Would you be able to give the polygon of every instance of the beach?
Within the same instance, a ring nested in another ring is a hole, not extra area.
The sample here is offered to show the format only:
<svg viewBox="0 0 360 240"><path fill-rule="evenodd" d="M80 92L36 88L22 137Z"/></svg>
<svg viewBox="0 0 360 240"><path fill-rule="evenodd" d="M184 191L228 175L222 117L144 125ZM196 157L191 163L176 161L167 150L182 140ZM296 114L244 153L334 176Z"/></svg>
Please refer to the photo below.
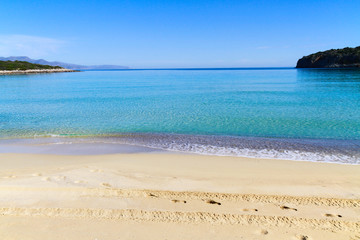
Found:
<svg viewBox="0 0 360 240"><path fill-rule="evenodd" d="M0 75L9 75L26 74L31 74L48 73L55 73L72 72L78 72L77 70L65 69L30 69L26 70L0 70Z"/></svg>
<svg viewBox="0 0 360 240"><path fill-rule="evenodd" d="M77 240L162 239L235 239L318 240L360 239L360 142L359 73L354 70L330 71L323 70L265 69L195 70L171 70L83 71L78 74L31 74L0 76L0 239L19 240L56 239Z"/></svg>
<svg viewBox="0 0 360 240"><path fill-rule="evenodd" d="M0 240L360 240L360 31L354 31L360 24L360 1L101 1L11 1L1 1L0 56Z"/></svg>
<svg viewBox="0 0 360 240"><path fill-rule="evenodd" d="M14 153L0 153L0 239L6 239L184 239L358 239L360 230L360 165L352 165L234 157L227 157L185 154L162 153L109 154L95 155L69 155Z"/></svg>

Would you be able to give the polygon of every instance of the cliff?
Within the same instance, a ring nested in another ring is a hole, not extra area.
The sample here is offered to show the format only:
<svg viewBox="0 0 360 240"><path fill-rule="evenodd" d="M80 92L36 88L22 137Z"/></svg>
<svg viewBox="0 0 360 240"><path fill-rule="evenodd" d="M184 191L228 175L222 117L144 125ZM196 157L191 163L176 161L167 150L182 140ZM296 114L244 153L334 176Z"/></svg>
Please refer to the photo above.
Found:
<svg viewBox="0 0 360 240"><path fill-rule="evenodd" d="M356 68L360 67L360 46L354 48L349 48L349 47L341 49L333 49L321 52L319 52L306 56L305 56L298 60L296 68Z"/></svg>

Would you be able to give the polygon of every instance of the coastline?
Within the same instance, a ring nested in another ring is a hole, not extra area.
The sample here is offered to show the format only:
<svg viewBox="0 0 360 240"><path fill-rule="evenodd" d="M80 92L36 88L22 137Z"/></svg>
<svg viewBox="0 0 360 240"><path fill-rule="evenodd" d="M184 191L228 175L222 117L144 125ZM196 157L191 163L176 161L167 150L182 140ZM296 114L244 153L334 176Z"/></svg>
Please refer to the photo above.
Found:
<svg viewBox="0 0 360 240"><path fill-rule="evenodd" d="M2 78L0 99L4 106L0 112L1 141L0 146L0 239L83 239L87 240L152 239L272 239L278 240L357 239L360 226L360 163L359 111L356 104L358 99L358 74L351 71L330 74L326 71L285 71L245 70L220 72L206 71L161 71L116 71L101 72L85 71L80 75L68 74Z"/></svg>
<svg viewBox="0 0 360 240"><path fill-rule="evenodd" d="M276 138L254 137L207 135L175 134L158 133L115 133L106 135L65 135L63 136L54 134L42 135L24 138L4 138L0 139L0 153L38 153L68 155L94 155L122 153L163 152L172 152L176 154L195 154L215 156L222 156L269 159L273 159L297 161L304 161L358 165L360 164L360 149L358 148L360 140L313 139Z"/></svg>
<svg viewBox="0 0 360 240"><path fill-rule="evenodd" d="M78 70L64 69L30 69L26 70L0 70L0 75L8 75L25 74L29 74L46 73L53 73L70 72L79 72Z"/></svg>
<svg viewBox="0 0 360 240"><path fill-rule="evenodd" d="M124 239L183 239L189 237L196 239L220 239L237 237L247 239L350 239L355 237L360 228L359 219L360 193L360 166L309 162L217 156L169 154L165 153L85 155L18 154L0 154L0 160L2 167L0 171L0 237L7 239L33 239L38 238L65 239L118 239L120 235ZM147 231L135 231L140 228Z"/></svg>

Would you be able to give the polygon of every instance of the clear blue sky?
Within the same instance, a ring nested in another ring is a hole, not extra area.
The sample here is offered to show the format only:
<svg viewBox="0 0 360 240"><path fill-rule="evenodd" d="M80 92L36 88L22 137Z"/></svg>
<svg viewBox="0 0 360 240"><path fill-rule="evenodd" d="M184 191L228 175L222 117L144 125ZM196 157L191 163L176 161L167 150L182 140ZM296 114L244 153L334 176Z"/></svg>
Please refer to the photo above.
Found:
<svg viewBox="0 0 360 240"><path fill-rule="evenodd" d="M41 58L81 64L113 64L126 65L134 68L153 67L233 67L294 66L298 58L316 51L348 46L352 47L360 45L360 0L289 0L219 1L203 0L183 1L169 0L165 1L137 0L130 1L104 0L71 1L41 0L0 0L0 56L25 55L34 58Z"/></svg>

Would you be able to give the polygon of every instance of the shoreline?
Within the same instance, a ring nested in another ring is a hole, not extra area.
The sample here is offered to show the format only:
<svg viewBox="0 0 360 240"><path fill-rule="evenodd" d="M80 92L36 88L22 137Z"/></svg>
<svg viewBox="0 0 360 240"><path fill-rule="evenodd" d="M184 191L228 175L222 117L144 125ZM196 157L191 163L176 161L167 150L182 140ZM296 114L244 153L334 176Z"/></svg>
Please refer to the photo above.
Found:
<svg viewBox="0 0 360 240"><path fill-rule="evenodd" d="M68 155L94 155L122 153L163 152L175 154L192 154L208 156L233 157L242 157L254 159L272 159L294 161L300 161L322 163L332 163L350 165L360 165L360 150L356 148L360 142L360 140L354 140L284 139L253 137L191 135L181 134L154 134L128 133L123 134L104 136L55 136L28 138L18 138L0 139L0 153L38 153Z"/></svg>
<svg viewBox="0 0 360 240"><path fill-rule="evenodd" d="M0 154L0 237L12 239L31 239L35 238L54 239L102 239L117 240L120 234L125 239L183 239L190 234L193 239L228 239L236 236L246 239L350 239L355 237L360 228L360 166L295 161L195 155L145 153L90 155L11 154ZM135 231L140 228L148 231Z"/></svg>
<svg viewBox="0 0 360 240"><path fill-rule="evenodd" d="M81 72L77 70L65 69L29 69L27 70L0 70L0 75L8 75L25 74L29 74L46 73L53 73L70 72Z"/></svg>
<svg viewBox="0 0 360 240"><path fill-rule="evenodd" d="M304 160L290 159L278 158L264 157L244 156L240 155L236 156L215 154L199 153L188 152L156 148L133 144L103 143L95 142L97 143L45 143L21 145L2 144L0 139L0 154L36 154L47 155L70 156L95 156L113 154L144 154L142 153L154 154L189 155L216 157L231 157L240 159L244 158L249 159L275 160L276 161L305 162L324 164L332 164L360 166L360 163L350 163L326 161ZM7 150L11 148L11 151Z"/></svg>

